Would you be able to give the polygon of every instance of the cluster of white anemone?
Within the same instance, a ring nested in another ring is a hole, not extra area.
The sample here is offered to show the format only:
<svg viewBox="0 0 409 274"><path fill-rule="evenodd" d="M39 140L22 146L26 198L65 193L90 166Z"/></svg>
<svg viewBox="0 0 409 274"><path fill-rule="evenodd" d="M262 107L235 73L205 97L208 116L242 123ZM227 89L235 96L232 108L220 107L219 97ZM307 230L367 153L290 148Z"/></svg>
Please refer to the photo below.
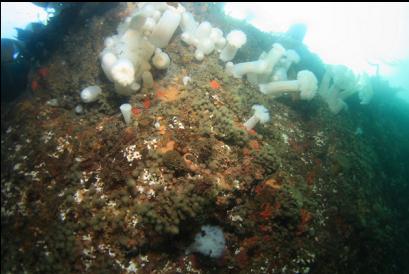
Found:
<svg viewBox="0 0 409 274"><path fill-rule="evenodd" d="M114 82L117 93L124 95L131 95L140 89L142 84L146 87L152 87L153 83L152 66L160 70L164 70L168 68L171 62L169 55L164 51L179 26L182 31L181 38L183 42L195 48L194 56L197 61L201 61L214 51L220 52L219 59L226 63L226 72L236 78L246 77L249 82L258 85L260 92L267 95L275 97L290 93L298 94L301 99L310 100L316 95L318 87L316 77L311 71L303 70L298 72L297 79L289 80L287 74L290 67L300 61L300 56L292 49L286 50L282 45L275 43L268 52L263 52L257 60L235 64L231 63L237 52L247 41L246 35L241 30L233 30L224 37L223 32L206 21L200 23L196 22L192 14L186 11L184 7L179 4L175 7L166 3L143 3L137 4L135 10L118 26L117 33L105 40L105 47L100 55L102 68L108 79ZM320 88L322 97L326 100L332 112L336 113L347 107L343 99L354 93L350 87L347 92L340 89L345 79L350 79L343 69L332 68L324 77ZM255 113L245 124L246 129L251 129L259 122L263 123L269 120L269 113L262 105L253 106ZM84 90L81 96L84 102L90 102L95 101L101 93L100 89L93 88ZM373 91L364 83L359 94L362 104L368 103ZM361 82L369 83L368 79L364 77Z"/></svg>
<svg viewBox="0 0 409 274"><path fill-rule="evenodd" d="M130 95L140 89L142 82L144 86L150 87L153 83L153 79L151 71L152 66L158 69L163 70L168 68L170 64L170 56L163 50L169 43L180 23L182 14L186 11L180 4L176 7L163 3L139 3L131 15L125 19L125 21L118 26L116 35L106 38L104 50L100 54L102 68L108 79L114 82L116 91L120 94L125 95Z"/></svg>
<svg viewBox="0 0 409 274"><path fill-rule="evenodd" d="M117 34L105 39L105 47L100 56L102 69L109 80L114 82L116 92L123 95L131 95L140 89L142 84L150 88L154 80L151 71L152 66L163 71L168 68L171 62L169 55L164 51L179 26L182 30L181 39L187 44L195 47L194 55L197 61L201 61L215 50L220 52L220 60L228 61L233 59L238 49L246 43L246 35L242 32L237 30L231 31L224 39L223 32L206 21L200 23L196 22L191 13L187 12L180 3L175 7L164 2L159 3L143 3L137 4L135 10L117 27Z"/></svg>
<svg viewBox="0 0 409 274"><path fill-rule="evenodd" d="M367 74L362 74L357 77L355 75L350 69L343 65L328 65L325 73L321 81L319 92L320 95L327 104L331 112L335 114L348 109L348 106L345 101L348 98L357 93L361 104L368 104L372 98L373 92L369 77Z"/></svg>

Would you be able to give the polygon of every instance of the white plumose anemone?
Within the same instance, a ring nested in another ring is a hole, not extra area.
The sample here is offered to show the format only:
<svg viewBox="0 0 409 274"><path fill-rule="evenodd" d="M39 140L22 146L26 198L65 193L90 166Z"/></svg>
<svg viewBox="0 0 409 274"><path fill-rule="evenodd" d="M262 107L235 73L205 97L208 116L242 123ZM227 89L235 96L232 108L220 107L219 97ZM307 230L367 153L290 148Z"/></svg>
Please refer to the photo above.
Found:
<svg viewBox="0 0 409 274"><path fill-rule="evenodd" d="M160 69L166 69L169 67L170 63L170 58L168 54L164 52L159 48L158 48L155 50L155 54L152 59L152 63L155 68Z"/></svg>
<svg viewBox="0 0 409 274"><path fill-rule="evenodd" d="M260 91L264 94L271 95L275 97L279 96L285 93L294 93L299 92L301 99L306 100L311 100L315 95L317 91L318 86L317 85L318 82L314 74L310 71L306 70L303 70L297 73L297 80L281 81L272 82L265 84L260 84L259 87Z"/></svg>
<svg viewBox="0 0 409 274"><path fill-rule="evenodd" d="M111 73L113 80L123 86L126 86L130 85L134 82L135 78L135 69L132 63L127 59L119 59L111 68Z"/></svg>
<svg viewBox="0 0 409 274"><path fill-rule="evenodd" d="M248 130L252 130L256 125L258 122L263 123L265 123L269 121L270 119L270 117L268 109L261 105L253 105L252 108L254 112L253 116L244 123L244 127Z"/></svg>
<svg viewBox="0 0 409 274"><path fill-rule="evenodd" d="M233 30L227 35L226 39L226 43L225 47L221 50L220 57L219 57L221 60L225 62L230 61L234 58L239 48L240 48L247 42L247 38L244 32L237 30Z"/></svg>

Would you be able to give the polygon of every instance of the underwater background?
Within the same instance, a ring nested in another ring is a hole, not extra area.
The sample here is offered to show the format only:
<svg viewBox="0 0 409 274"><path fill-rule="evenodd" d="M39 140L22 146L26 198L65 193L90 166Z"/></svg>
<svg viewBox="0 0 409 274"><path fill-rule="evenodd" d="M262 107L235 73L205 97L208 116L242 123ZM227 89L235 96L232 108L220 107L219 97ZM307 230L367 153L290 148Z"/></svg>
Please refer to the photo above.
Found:
<svg viewBox="0 0 409 274"><path fill-rule="evenodd" d="M25 17L2 2L1 77L1 272L8 273L409 273L409 93L408 86L409 4L403 3L383 4L382 9L373 4L327 4L276 3L262 16L263 8L219 3L68 3L34 2L29 10L44 9L39 22L7 29L6 17L21 23ZM323 24L339 35L340 40L316 36ZM376 23L374 36L362 40L353 34L354 28L369 33ZM273 30L261 27L271 16ZM294 15L283 24L278 21L287 14ZM330 20L344 16L341 26ZM380 49L390 50L387 56L380 56ZM307 21L321 16L324 22ZM366 53L378 54L373 61Z"/></svg>

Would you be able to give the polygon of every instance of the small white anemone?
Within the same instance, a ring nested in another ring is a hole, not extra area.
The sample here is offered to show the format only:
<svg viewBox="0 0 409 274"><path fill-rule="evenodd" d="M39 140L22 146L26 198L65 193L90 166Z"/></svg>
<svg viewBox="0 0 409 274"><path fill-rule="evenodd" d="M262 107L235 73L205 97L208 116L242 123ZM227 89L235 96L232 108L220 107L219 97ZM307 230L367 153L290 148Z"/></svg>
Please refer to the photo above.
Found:
<svg viewBox="0 0 409 274"><path fill-rule="evenodd" d="M163 52L160 48L158 48L155 50L155 54L152 59L152 63L156 69L166 69L169 67L170 63L170 58L167 53Z"/></svg>
<svg viewBox="0 0 409 274"><path fill-rule="evenodd" d="M244 123L244 127L248 130L250 130L254 128L258 122L263 123L265 123L269 121L270 120L270 116L269 112L267 108L261 105L253 105L252 108L254 112L253 116Z"/></svg>
<svg viewBox="0 0 409 274"><path fill-rule="evenodd" d="M143 85L144 87L149 88L153 87L153 83L154 83L152 74L151 72L147 70L142 73L142 77Z"/></svg>
<svg viewBox="0 0 409 274"><path fill-rule="evenodd" d="M194 55L196 60L198 61L202 61L204 59L204 55L203 51L199 50L201 49L197 49L196 48L195 53Z"/></svg>
<svg viewBox="0 0 409 274"><path fill-rule="evenodd" d="M182 79L183 85L185 86L192 80L190 76L184 76Z"/></svg>
<svg viewBox="0 0 409 274"><path fill-rule="evenodd" d="M120 106L120 110L124 118L126 124L129 125L131 123L132 119L132 106L130 104L126 103L127 104L123 104Z"/></svg>
<svg viewBox="0 0 409 274"><path fill-rule="evenodd" d="M100 87L98 86L91 86L84 88L81 92L80 96L82 101L85 103L90 103L96 101L101 94L102 92Z"/></svg>

